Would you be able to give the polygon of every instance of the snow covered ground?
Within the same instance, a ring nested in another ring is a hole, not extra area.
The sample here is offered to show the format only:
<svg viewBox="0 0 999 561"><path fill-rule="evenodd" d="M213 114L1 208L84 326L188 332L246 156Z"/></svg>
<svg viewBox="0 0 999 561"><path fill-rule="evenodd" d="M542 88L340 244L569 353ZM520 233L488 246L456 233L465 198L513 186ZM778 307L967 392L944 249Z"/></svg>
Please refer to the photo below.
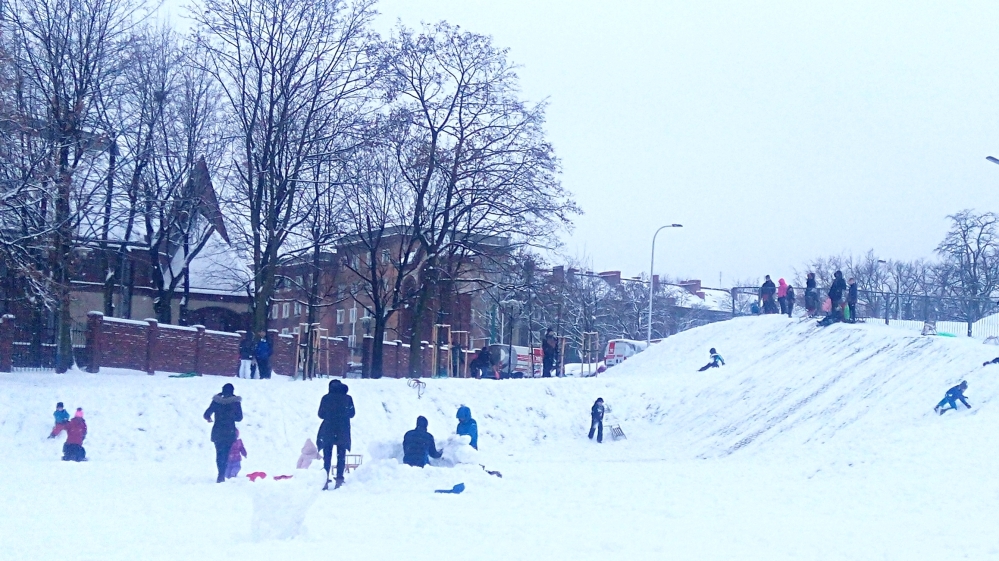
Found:
<svg viewBox="0 0 999 561"><path fill-rule="evenodd" d="M680 333L594 378L503 380L428 380L422 399L401 380L348 380L358 411L353 424L354 453L364 454L364 464L335 492L320 493L323 477L318 461L308 472L293 469L302 445L318 428L317 408L327 382L225 380L211 377L179 379L126 372L0 375L0 559L237 559L248 561L325 556L354 559L856 559L999 558L997 448L999 440L999 366L982 367L999 349L967 338L923 337L881 325L837 325L820 329L811 321L770 316L733 319ZM243 398L245 420L239 426L249 455L242 470L295 475L291 480L214 483L214 454L202 413L224 381L232 381ZM85 410L90 432L85 445L92 461L79 464L58 461L62 439L46 440L56 400ZM409 468L393 457L418 414L429 418L431 433L449 447L444 460L464 460L454 467ZM629 438L597 445L586 438L589 406L601 396ZM461 403L470 406L480 428L480 453L459 446L453 414ZM947 388L967 378L972 408L937 416L931 410ZM729 364L699 374L712 345ZM458 483L467 485L462 495L433 494ZM485 474L479 464L503 473L502 479Z"/></svg>

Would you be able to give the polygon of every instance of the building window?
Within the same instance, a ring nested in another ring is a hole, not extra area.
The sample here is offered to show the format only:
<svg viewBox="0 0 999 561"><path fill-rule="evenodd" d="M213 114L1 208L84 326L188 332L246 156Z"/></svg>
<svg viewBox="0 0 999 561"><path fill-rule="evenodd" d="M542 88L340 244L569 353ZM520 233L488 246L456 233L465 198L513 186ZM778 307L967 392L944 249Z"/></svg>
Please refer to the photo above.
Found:
<svg viewBox="0 0 999 561"><path fill-rule="evenodd" d="M281 333L283 335L288 335L289 333L289 329L287 328L282 328Z"/></svg>
<svg viewBox="0 0 999 561"><path fill-rule="evenodd" d="M350 323L356 323L357 317L357 308L355 307L350 309Z"/></svg>
<svg viewBox="0 0 999 561"><path fill-rule="evenodd" d="M278 304L274 304L272 307L271 312L271 319L277 319L278 317Z"/></svg>
<svg viewBox="0 0 999 561"><path fill-rule="evenodd" d="M283 304L282 305L282 317L284 318L288 318L289 316L290 308L290 304L289 303L285 303Z"/></svg>
<svg viewBox="0 0 999 561"><path fill-rule="evenodd" d="M345 324L344 323L345 310L341 309L337 309L339 310L336 310L336 323L339 325Z"/></svg>
<svg viewBox="0 0 999 561"><path fill-rule="evenodd" d="M388 249L383 249L381 253L381 260L383 264L387 264L389 263L391 259L391 255Z"/></svg>
<svg viewBox="0 0 999 561"><path fill-rule="evenodd" d="M354 255L351 259L351 268L357 271L360 267L360 259L358 255Z"/></svg>
<svg viewBox="0 0 999 561"><path fill-rule="evenodd" d="M298 327L296 327L292 329L292 333L295 335L301 334L300 333L300 328Z"/></svg>
<svg viewBox="0 0 999 561"><path fill-rule="evenodd" d="M350 348L354 348L356 344L356 337L355 335L352 335L348 336L348 345Z"/></svg>
<svg viewBox="0 0 999 561"><path fill-rule="evenodd" d="M300 302L295 302L294 307L294 315L297 317L301 315L302 313L302 306Z"/></svg>
<svg viewBox="0 0 999 561"><path fill-rule="evenodd" d="M296 278L296 282L300 288L304 286L303 281L303 277L301 276L297 276Z"/></svg>

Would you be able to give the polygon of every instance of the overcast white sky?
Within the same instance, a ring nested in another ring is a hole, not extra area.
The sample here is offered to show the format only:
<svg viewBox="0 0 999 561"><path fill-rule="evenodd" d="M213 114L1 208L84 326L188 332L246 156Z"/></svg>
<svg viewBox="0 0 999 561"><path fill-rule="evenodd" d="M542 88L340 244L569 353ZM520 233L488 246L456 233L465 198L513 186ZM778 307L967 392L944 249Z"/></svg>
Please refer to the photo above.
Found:
<svg viewBox="0 0 999 561"><path fill-rule="evenodd" d="M533 100L549 99L548 134L564 164L563 181L586 212L566 241L566 253L589 257L595 270L621 270L628 277L648 270L651 235L662 224L682 222L683 230L666 230L659 236L656 272L701 279L709 286L729 285L736 279L787 276L814 256L875 250L883 259L929 257L947 229L946 215L965 208L994 210L999 167L984 160L988 154L999 156L999 35L999 2L799 2L732 2L631 0L380 0L379 31L389 32L397 19L410 26L443 19L494 38L520 66L524 97Z"/></svg>

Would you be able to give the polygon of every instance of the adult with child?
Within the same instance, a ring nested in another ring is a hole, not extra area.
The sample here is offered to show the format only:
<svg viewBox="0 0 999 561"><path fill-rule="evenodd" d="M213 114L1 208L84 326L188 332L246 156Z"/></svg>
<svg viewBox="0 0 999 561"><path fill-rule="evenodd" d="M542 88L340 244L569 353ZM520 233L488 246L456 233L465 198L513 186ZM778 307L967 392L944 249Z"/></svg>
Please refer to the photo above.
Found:
<svg viewBox="0 0 999 561"><path fill-rule="evenodd" d="M475 378L480 379L484 376L488 376L492 374L491 369L491 356L488 347L484 347L480 349L473 360L469 363L470 375Z"/></svg>
<svg viewBox="0 0 999 561"><path fill-rule="evenodd" d="M328 393L322 398L318 413L319 417L323 420L317 436L318 447L323 453L324 468L328 477L322 490L328 490L330 481L330 473L332 461L332 449L336 445L336 474L334 490L340 488L344 481L344 475L346 453L351 448L351 434L350 419L355 416L355 410L352 398L348 393L348 386L335 379L330 382Z"/></svg>
<svg viewBox="0 0 999 561"><path fill-rule="evenodd" d="M968 386L967 381L962 381L961 383L947 390L945 397L935 406L934 411L941 415L947 411L957 408L956 402L961 401L967 409L971 408L964 393ZM949 405L945 409L943 405Z"/></svg>
<svg viewBox="0 0 999 561"><path fill-rule="evenodd" d="M404 453L403 462L408 465L421 468L428 464L431 457L437 459L441 457L443 453L442 450L437 450L434 438L428 431L428 420L422 416L418 416L416 423L416 428L405 433L403 441L403 451Z"/></svg>
<svg viewBox="0 0 999 561"><path fill-rule="evenodd" d="M843 312L841 305L843 294L847 287L841 271L837 270L834 275L834 279L828 291L830 308L828 315L818 324L824 326L843 320Z"/></svg>
<svg viewBox="0 0 999 561"><path fill-rule="evenodd" d="M73 418L66 423L59 426L57 434L63 430L67 432L67 439L63 446L62 461L86 461L86 451L82 445L87 434L87 427L82 408L77 408Z"/></svg>
<svg viewBox="0 0 999 561"><path fill-rule="evenodd" d="M216 449L217 483L224 482L228 464L229 455L233 444L237 438L237 431L235 423L243 420L240 396L234 395L234 386L230 383L226 383L219 394L214 395L203 416L208 423L214 422L211 433L211 440L214 444Z"/></svg>

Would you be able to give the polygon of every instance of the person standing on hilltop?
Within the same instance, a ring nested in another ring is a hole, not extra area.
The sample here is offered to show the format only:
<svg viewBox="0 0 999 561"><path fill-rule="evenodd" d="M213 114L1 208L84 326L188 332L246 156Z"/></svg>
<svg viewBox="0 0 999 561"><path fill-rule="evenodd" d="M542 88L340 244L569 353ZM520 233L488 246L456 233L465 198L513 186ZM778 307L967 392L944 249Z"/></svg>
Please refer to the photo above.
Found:
<svg viewBox="0 0 999 561"><path fill-rule="evenodd" d="M826 324L832 323L843 319L841 305L843 293L847 287L841 271L837 270L834 275L834 279L830 287L828 292L831 306L829 314L826 319Z"/></svg>
<svg viewBox="0 0 999 561"><path fill-rule="evenodd" d="M776 288L770 276L766 274L765 280L760 289L759 293L762 304L762 313L767 314L777 313L776 304L774 300Z"/></svg>
<svg viewBox="0 0 999 561"><path fill-rule="evenodd" d="M258 379L269 379L271 376L271 369L270 362L273 351L270 341L268 340L266 331L262 330L258 332L258 341L255 350L255 356L257 367Z"/></svg>
<svg viewBox="0 0 999 561"><path fill-rule="evenodd" d="M779 306L780 314L787 314L787 298L786 298L788 286L784 278L780 278L778 282L777 293L777 298Z"/></svg>
<svg viewBox="0 0 999 561"><path fill-rule="evenodd" d="M324 468L328 477L322 490L327 490L330 482L329 478L332 460L332 449L336 445L337 469L334 489L340 488L344 481L344 475L346 452L350 450L351 444L351 434L350 419L355 416L355 410L352 398L348 393L348 386L335 379L329 383L329 392L322 398L318 413L319 418L323 419L317 437L318 446L323 452Z"/></svg>
<svg viewBox="0 0 999 561"><path fill-rule="evenodd" d="M817 286L814 273L809 272L806 279L805 298L805 303L806 311L809 317L813 317L816 315L819 305L819 300Z"/></svg>
<svg viewBox="0 0 999 561"><path fill-rule="evenodd" d="M223 386L221 393L215 395L203 416L206 421L211 423L214 414L214 423L211 433L211 440L216 448L216 463L218 471L217 483L224 483L230 450L237 437L236 422L241 422L243 418L241 406L241 398L234 395L234 387L230 382Z"/></svg>
<svg viewBox="0 0 999 561"><path fill-rule="evenodd" d="M787 289L786 295L787 309L787 314L789 318L792 317L793 310L795 305L795 301L796 295L792 285L788 284Z"/></svg>
<svg viewBox="0 0 999 561"><path fill-rule="evenodd" d="M850 323L856 323L858 298L858 287L855 278L850 278L849 280L846 301L846 305L848 310L848 315L843 317L848 317L847 321Z"/></svg>

